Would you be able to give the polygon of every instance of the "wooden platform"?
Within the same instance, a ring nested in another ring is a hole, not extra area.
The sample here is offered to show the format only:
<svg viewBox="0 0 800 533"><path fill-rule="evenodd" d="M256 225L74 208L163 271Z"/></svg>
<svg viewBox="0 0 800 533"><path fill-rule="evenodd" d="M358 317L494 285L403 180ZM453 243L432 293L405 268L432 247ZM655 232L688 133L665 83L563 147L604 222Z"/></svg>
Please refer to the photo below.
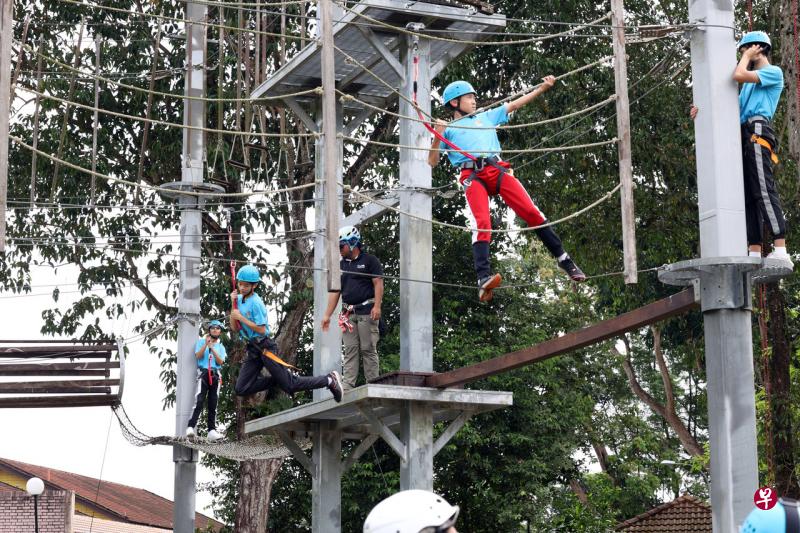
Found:
<svg viewBox="0 0 800 533"><path fill-rule="evenodd" d="M326 429L340 429L347 439L362 439L369 435L380 434L380 425L396 433L399 429L401 408L408 402L426 402L432 406L434 422L447 422L463 416L477 414L510 406L514 403L511 392L453 389L443 390L421 387L368 384L346 392L340 404L331 399L307 404L245 423L245 433L249 435L281 431L297 437L306 437L315 433L320 424L326 424Z"/></svg>

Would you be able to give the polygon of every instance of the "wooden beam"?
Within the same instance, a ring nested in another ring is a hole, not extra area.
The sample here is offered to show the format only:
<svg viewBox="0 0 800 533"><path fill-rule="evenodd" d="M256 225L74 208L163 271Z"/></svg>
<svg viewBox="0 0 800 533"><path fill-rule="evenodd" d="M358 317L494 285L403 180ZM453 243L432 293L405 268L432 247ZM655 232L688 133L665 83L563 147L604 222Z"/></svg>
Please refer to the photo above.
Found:
<svg viewBox="0 0 800 533"><path fill-rule="evenodd" d="M119 403L117 395L104 395L49 396L31 397L14 397L0 398L0 408L51 408L74 407L107 406L115 405Z"/></svg>
<svg viewBox="0 0 800 533"><path fill-rule="evenodd" d="M27 394L44 393L48 394L55 393L110 393L110 387L119 385L120 379L88 379L86 380L50 381L14 382L0 382L0 394Z"/></svg>
<svg viewBox="0 0 800 533"><path fill-rule="evenodd" d="M451 387L474 381L517 368L548 359L557 355L573 351L617 336L623 333L649 325L686 312L698 306L692 288L610 319L544 342L535 346L514 352L472 365L447 372L433 375L426 379L426 386L440 388Z"/></svg>
<svg viewBox="0 0 800 533"><path fill-rule="evenodd" d="M119 363L70 363L48 364L4 364L0 365L0 375L6 376L105 376L109 369L115 368L119 368ZM95 369L84 369L82 365L111 365L113 366L102 366ZM63 366L67 368L60 368Z"/></svg>

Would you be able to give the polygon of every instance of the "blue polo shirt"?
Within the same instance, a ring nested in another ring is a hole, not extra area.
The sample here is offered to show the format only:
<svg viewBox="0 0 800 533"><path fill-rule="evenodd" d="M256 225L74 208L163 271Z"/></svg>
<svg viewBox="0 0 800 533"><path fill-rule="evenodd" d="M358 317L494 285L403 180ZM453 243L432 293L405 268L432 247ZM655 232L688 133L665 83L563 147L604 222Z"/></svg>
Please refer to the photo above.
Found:
<svg viewBox="0 0 800 533"><path fill-rule="evenodd" d="M241 329L239 333L241 339L246 341L253 340L269 336L270 332L268 324L267 310L262 300L257 294L253 293L244 302L242 295L238 295L238 308L244 317L257 325L262 325L266 326L265 334L260 334L255 332L245 324L240 321Z"/></svg>
<svg viewBox="0 0 800 533"><path fill-rule="evenodd" d="M759 78L759 83L743 83L739 95L740 117L740 123L744 123L752 116L760 115L770 119L774 116L784 84L783 73L779 66L768 65L755 71Z"/></svg>
<svg viewBox="0 0 800 533"><path fill-rule="evenodd" d="M198 368L205 370L208 368L208 364L210 352L210 348L205 348L204 357L196 360ZM224 345L219 341L214 344L214 349L223 361L226 359L227 354ZM205 344L205 337L202 337L196 341L194 351L195 355ZM211 355L211 368L218 371L221 366L216 363L216 358Z"/></svg>
<svg viewBox="0 0 800 533"><path fill-rule="evenodd" d="M456 128L448 127L443 135L446 139L465 151L477 157L499 156L501 149L500 143L495 128L508 122L509 116L505 103L497 107L472 116L463 117L450 123L461 127ZM444 143L440 143L440 150L446 153L452 165L456 167L470 160L467 156L455 151Z"/></svg>

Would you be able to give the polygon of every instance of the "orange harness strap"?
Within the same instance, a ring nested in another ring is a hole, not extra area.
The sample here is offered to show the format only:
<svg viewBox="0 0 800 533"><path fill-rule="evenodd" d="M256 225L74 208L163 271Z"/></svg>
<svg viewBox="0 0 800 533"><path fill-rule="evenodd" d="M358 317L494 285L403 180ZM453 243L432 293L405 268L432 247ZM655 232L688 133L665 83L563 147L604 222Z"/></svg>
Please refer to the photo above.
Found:
<svg viewBox="0 0 800 533"><path fill-rule="evenodd" d="M774 164L778 164L779 160L777 156L773 151L772 147L768 141L761 137L753 133L751 137L751 142L756 143L769 150L771 157L771 159Z"/></svg>
<svg viewBox="0 0 800 533"><path fill-rule="evenodd" d="M263 350L263 355L275 362L285 367L293 369L299 371L298 368L284 361L279 357L270 351L268 350Z"/></svg>

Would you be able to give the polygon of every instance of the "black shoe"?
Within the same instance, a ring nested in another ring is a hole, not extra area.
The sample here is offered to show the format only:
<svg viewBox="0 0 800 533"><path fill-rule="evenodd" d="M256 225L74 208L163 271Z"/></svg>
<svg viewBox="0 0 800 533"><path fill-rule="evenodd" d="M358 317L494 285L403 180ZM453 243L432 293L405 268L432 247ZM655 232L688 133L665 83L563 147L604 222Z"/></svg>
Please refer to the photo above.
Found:
<svg viewBox="0 0 800 533"><path fill-rule="evenodd" d="M328 388L333 395L334 399L337 403L341 402L343 393L343 387L341 377L339 373L334 370L328 374L330 381Z"/></svg>
<svg viewBox="0 0 800 533"><path fill-rule="evenodd" d="M567 273L571 280L578 282L582 282L586 280L586 276L582 270L575 264L571 257L567 256L564 260L558 262L558 266Z"/></svg>
<svg viewBox="0 0 800 533"><path fill-rule="evenodd" d="M502 282L502 278L500 274L491 274L493 275L485 276L478 281L479 291L479 300L482 302L489 302L493 297L493 289L499 286Z"/></svg>

